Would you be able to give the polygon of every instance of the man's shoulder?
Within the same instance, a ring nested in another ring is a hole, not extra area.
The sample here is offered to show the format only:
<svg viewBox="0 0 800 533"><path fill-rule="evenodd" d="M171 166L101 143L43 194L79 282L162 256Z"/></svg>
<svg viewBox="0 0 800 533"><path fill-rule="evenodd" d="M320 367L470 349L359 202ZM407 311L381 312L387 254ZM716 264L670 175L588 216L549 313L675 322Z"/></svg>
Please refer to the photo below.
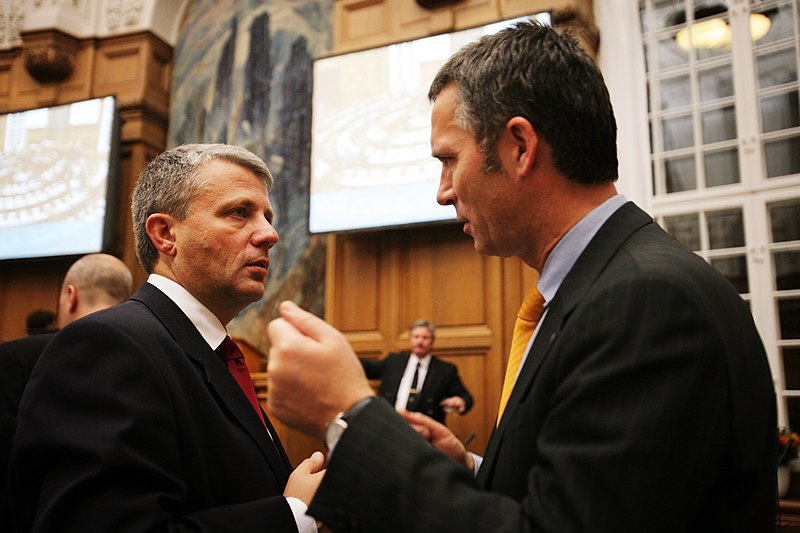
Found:
<svg viewBox="0 0 800 533"><path fill-rule="evenodd" d="M0 343L0 363L5 364L15 361L32 368L36 361L52 338L55 336L55 332L29 336Z"/></svg>

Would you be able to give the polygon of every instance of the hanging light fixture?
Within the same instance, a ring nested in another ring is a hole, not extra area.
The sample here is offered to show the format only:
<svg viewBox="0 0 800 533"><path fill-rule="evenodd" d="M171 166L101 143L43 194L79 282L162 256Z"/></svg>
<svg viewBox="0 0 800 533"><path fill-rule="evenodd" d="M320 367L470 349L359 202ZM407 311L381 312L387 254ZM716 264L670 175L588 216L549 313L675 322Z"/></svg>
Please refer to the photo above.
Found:
<svg viewBox="0 0 800 533"><path fill-rule="evenodd" d="M727 7L721 3L698 7L694 13L694 22L688 27L683 28L676 33L675 38L676 44L682 49L688 51L691 47L705 49L730 48L732 39L730 26L723 16L727 11ZM754 42L764 37L771 27L771 20L766 13L750 13L750 30L751 38ZM673 17L672 24L681 24L686 22L685 14L682 9Z"/></svg>

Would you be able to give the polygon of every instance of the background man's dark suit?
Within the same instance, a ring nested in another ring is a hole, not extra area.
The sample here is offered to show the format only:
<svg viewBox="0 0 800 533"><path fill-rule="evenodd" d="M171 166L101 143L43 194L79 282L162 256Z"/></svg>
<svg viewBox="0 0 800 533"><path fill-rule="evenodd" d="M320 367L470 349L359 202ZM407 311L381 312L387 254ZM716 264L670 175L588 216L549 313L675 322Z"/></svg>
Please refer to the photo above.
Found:
<svg viewBox="0 0 800 533"><path fill-rule="evenodd" d="M52 341L33 374L20 406L19 427L11 467L16 486L11 497L20 496L15 516L21 519L21 530L28 530L35 511L28 502L39 502L37 531L129 531L174 530L209 531L296 531L295 522L283 492L291 467L277 437L274 443L226 367L179 308L157 288L145 283L129 302L67 325ZM60 464L72 464L83 476L48 468L48 459L58 454ZM43 488L38 496L31 491Z"/></svg>
<svg viewBox="0 0 800 533"><path fill-rule="evenodd" d="M327 473L308 512L339 530L388 531L537 531L654 532L721 531L752 532L774 530L775 462L775 402L766 356L748 310L732 286L711 267L668 236L641 210L628 202L609 219L591 241L565 279L550 305L500 424L491 437L477 478L426 443L382 402L373 401L354 418L336 446Z"/></svg>
<svg viewBox="0 0 800 533"><path fill-rule="evenodd" d="M52 332L32 335L0 344L0 524L9 524L10 519L8 506L6 481L7 477L7 462L16 427L17 412L21 397L33 369L43 350L56 333Z"/></svg>
<svg viewBox="0 0 800 533"><path fill-rule="evenodd" d="M461 397L465 403L465 413L469 411L473 404L473 398L460 380L456 366L432 355L423 385L414 402L406 407L407 410L421 412L442 423L445 423L445 412L439 404L443 399L455 396ZM396 401L399 387L410 356L409 352L391 353L385 358L379 361L361 360L366 374L369 379L381 379L379 395L384 397L393 407Z"/></svg>

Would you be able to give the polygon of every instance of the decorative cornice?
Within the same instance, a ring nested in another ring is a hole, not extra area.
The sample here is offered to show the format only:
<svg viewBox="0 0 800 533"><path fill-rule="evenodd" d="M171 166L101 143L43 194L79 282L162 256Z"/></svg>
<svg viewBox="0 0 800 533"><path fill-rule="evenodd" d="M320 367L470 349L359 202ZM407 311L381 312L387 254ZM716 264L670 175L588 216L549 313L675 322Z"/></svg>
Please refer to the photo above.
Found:
<svg viewBox="0 0 800 533"><path fill-rule="evenodd" d="M30 75L39 82L45 84L63 81L71 75L74 67L74 63L80 46L78 38L57 30L46 30L21 34L24 64Z"/></svg>
<svg viewBox="0 0 800 533"><path fill-rule="evenodd" d="M143 0L109 0L106 11L106 25L109 30L117 31L125 27L134 27L140 23L145 5Z"/></svg>

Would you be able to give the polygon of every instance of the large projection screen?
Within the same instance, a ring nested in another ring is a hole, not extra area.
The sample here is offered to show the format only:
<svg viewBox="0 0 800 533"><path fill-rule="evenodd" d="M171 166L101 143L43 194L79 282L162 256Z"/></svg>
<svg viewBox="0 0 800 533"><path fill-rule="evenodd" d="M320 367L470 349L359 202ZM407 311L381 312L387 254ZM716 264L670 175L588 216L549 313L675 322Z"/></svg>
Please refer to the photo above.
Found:
<svg viewBox="0 0 800 533"><path fill-rule="evenodd" d="M452 54L462 46L484 35L493 33L517 21L533 18L549 24L549 12L528 17L518 18L479 27L378 48L319 59L314 63L309 229L311 233L320 233L403 226L456 219L454 208L439 206L435 200L441 165L430 155L430 105L427 100L427 90L436 72Z"/></svg>

